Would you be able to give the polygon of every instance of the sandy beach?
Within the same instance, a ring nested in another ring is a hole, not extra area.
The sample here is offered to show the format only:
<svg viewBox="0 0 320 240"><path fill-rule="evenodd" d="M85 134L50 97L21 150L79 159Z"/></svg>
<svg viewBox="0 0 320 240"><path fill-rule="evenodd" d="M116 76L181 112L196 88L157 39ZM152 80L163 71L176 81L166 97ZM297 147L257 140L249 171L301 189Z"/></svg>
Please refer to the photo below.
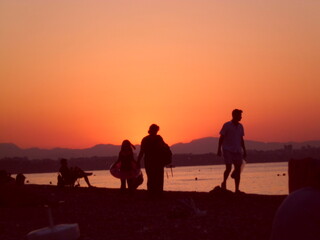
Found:
<svg viewBox="0 0 320 240"><path fill-rule="evenodd" d="M0 222L0 239L7 240L25 239L28 232L40 228L48 226L47 210L43 207L46 203L52 205L52 211L55 224L70 223L78 223L80 228L81 240L98 240L112 239L116 240L133 239L221 239L247 239L269 239L274 215L278 207L286 196L282 195L278 196L247 194L237 195L230 192L223 192L218 190L207 193L203 192L165 192L161 198L150 198L145 190L138 190L134 193L122 192L118 189L94 188L84 188L86 187L60 189L55 186L39 185L27 185L20 188L2 189Z"/></svg>

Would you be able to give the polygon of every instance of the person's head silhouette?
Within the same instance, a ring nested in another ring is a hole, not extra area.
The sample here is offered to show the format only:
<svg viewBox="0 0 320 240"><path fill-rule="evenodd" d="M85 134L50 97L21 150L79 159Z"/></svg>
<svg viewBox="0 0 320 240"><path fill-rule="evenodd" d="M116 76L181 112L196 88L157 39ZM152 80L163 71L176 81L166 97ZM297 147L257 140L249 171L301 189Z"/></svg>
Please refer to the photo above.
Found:
<svg viewBox="0 0 320 240"><path fill-rule="evenodd" d="M136 148L135 147L129 140L128 140L124 140L122 143L121 147L121 151L131 151Z"/></svg>
<svg viewBox="0 0 320 240"><path fill-rule="evenodd" d="M61 159L60 160L60 164L64 166L67 166L68 164L67 159L63 158Z"/></svg>
<svg viewBox="0 0 320 240"><path fill-rule="evenodd" d="M159 130L159 126L155 124L152 124L149 128L148 133L151 135L156 135Z"/></svg>
<svg viewBox="0 0 320 240"><path fill-rule="evenodd" d="M242 118L242 113L243 111L238 109L234 109L232 112L232 120L235 122L239 122Z"/></svg>

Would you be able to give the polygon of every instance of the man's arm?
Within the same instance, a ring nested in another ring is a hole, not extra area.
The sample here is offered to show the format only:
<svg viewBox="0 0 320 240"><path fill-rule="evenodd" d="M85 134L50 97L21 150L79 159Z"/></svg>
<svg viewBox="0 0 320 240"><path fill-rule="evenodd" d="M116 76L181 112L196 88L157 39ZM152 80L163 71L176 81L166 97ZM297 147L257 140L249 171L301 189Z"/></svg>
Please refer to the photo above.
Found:
<svg viewBox="0 0 320 240"><path fill-rule="evenodd" d="M217 156L218 154L218 156L222 156L222 152L221 149L224 138L224 136L222 135L220 135L218 146Z"/></svg>
<svg viewBox="0 0 320 240"><path fill-rule="evenodd" d="M141 149L138 156L137 162L140 164L142 158L144 154L144 151Z"/></svg>
<svg viewBox="0 0 320 240"><path fill-rule="evenodd" d="M241 145L243 149L243 158L246 159L247 155L245 144L243 137L241 139Z"/></svg>
<svg viewBox="0 0 320 240"><path fill-rule="evenodd" d="M141 141L140 150L137 161L139 165L140 165L142 157L144 156L144 141L143 140Z"/></svg>

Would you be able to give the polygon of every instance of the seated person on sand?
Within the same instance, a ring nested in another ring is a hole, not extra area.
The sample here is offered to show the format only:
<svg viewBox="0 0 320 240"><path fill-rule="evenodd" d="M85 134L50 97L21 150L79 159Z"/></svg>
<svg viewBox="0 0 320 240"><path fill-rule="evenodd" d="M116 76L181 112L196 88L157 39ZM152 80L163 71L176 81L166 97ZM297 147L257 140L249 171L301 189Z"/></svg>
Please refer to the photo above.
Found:
<svg viewBox="0 0 320 240"><path fill-rule="evenodd" d="M15 183L15 179L10 176L12 175L5 170L0 170L0 185L8 185L13 184Z"/></svg>
<svg viewBox="0 0 320 240"><path fill-rule="evenodd" d="M92 186L89 181L88 176L92 175L92 173L87 173L78 167L68 167L67 159L61 159L60 162L61 166L59 170L58 182L58 186L62 187L66 185L74 186L76 181L80 178L84 178L88 186L88 187L92 187Z"/></svg>
<svg viewBox="0 0 320 240"><path fill-rule="evenodd" d="M26 178L22 173L18 173L16 176L16 177L15 181L17 186L23 186L25 184L25 180Z"/></svg>

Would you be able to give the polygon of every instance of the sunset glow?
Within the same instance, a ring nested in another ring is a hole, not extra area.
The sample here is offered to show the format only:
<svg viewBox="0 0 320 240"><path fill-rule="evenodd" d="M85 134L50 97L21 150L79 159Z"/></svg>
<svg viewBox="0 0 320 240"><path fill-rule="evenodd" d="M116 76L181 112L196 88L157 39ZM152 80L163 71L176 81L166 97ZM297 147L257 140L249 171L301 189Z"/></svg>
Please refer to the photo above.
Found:
<svg viewBox="0 0 320 240"><path fill-rule="evenodd" d="M277 1L230 1L162 0L62 1L33 0L29 1L0 0L0 78L1 82L0 111L0 142L10 142L22 147L41 147L48 148L59 147L82 148L102 143L120 144L123 139L128 139L137 145L146 134L150 124L155 123L160 126L160 135L170 144L211 136L217 137L223 123L231 119L231 111L235 108L242 109L246 139L262 141L300 141L320 139L320 1L281 0Z"/></svg>

